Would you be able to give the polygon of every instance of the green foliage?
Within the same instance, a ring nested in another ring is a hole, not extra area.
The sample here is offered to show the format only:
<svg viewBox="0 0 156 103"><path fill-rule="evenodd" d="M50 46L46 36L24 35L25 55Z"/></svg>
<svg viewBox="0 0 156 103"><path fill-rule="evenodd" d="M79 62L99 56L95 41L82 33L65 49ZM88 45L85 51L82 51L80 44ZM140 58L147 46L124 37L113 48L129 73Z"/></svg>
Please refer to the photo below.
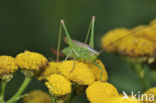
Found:
<svg viewBox="0 0 156 103"><path fill-rule="evenodd" d="M88 102L87 98L85 94L81 94L81 95L76 96L72 101L71 103L89 103L89 100Z"/></svg>

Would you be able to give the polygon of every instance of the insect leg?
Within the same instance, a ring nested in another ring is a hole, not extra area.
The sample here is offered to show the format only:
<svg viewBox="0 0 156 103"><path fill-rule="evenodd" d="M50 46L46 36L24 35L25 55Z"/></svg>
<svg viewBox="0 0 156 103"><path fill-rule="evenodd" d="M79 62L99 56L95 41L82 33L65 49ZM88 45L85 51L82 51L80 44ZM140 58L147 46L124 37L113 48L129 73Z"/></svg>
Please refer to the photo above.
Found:
<svg viewBox="0 0 156 103"><path fill-rule="evenodd" d="M89 35L90 33L91 28L92 24L92 22L91 20L88 30L86 37L85 42L87 45Z"/></svg>
<svg viewBox="0 0 156 103"><path fill-rule="evenodd" d="M62 28L61 24L60 23L59 36L58 41L57 52L57 56L56 61L59 61L60 52L59 54L60 51L61 41Z"/></svg>
<svg viewBox="0 0 156 103"><path fill-rule="evenodd" d="M70 56L72 52L72 50L70 50L67 56L64 61L66 61Z"/></svg>
<svg viewBox="0 0 156 103"><path fill-rule="evenodd" d="M104 68L100 67L102 66L100 65L96 62L94 62L95 65L100 69L101 69L100 77L100 81L102 81L102 77Z"/></svg>
<svg viewBox="0 0 156 103"><path fill-rule="evenodd" d="M75 58L73 58L73 67L71 72L73 72L75 68Z"/></svg>
<svg viewBox="0 0 156 103"><path fill-rule="evenodd" d="M73 68L71 72L74 70L75 66L75 57L73 59L74 63L73 61ZM77 55L76 56L79 57L79 55L73 48L73 52Z"/></svg>
<svg viewBox="0 0 156 103"><path fill-rule="evenodd" d="M92 17L92 22L91 33L89 45L90 46L93 48L94 48L94 28L95 16Z"/></svg>
<svg viewBox="0 0 156 103"><path fill-rule="evenodd" d="M79 56L79 55L73 48L72 50L75 54L78 58Z"/></svg>
<svg viewBox="0 0 156 103"><path fill-rule="evenodd" d="M76 56L79 57L79 54L73 49L71 49L68 54L66 58L64 59L67 60L69 58L72 52L75 53Z"/></svg>

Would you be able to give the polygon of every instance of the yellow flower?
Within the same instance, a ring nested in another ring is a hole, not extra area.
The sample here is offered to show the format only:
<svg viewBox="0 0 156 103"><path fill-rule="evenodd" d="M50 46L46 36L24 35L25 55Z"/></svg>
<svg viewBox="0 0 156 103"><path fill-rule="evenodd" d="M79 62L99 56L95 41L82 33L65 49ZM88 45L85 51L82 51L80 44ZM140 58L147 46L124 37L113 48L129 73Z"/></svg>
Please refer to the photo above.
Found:
<svg viewBox="0 0 156 103"><path fill-rule="evenodd" d="M35 71L37 73L44 69L45 67L48 63L47 59L41 54L34 52L26 51L23 53L21 53L16 56L16 62L18 66L22 69L26 71L27 69L27 72L31 71ZM28 74L29 76L29 73Z"/></svg>
<svg viewBox="0 0 156 103"><path fill-rule="evenodd" d="M28 95L29 96L24 97L24 103L51 103L52 101L51 102L51 97L46 93L40 90L33 90L35 91L31 91Z"/></svg>
<svg viewBox="0 0 156 103"><path fill-rule="evenodd" d="M48 82L45 83L46 85L49 89L50 93L56 95L56 96L60 96L68 94L71 92L71 87L72 89L71 84L72 83L63 76L58 74L57 74L53 74L47 78Z"/></svg>
<svg viewBox="0 0 156 103"><path fill-rule="evenodd" d="M117 90L112 84L105 82L97 81L95 82L88 87L86 91L88 100L92 103L106 103L106 102L108 98L112 98L119 95Z"/></svg>
<svg viewBox="0 0 156 103"><path fill-rule="evenodd" d="M118 52L118 53L130 56L151 56L155 55L156 48L156 44L149 38L153 38L156 37L155 35L155 31L154 34L151 26L151 28L147 28L141 31L135 33L129 37L127 37L123 39L123 36L124 38L126 34L127 35L132 32L137 30L141 30L139 29L144 27L146 26L141 26L136 28L135 28L131 30L120 28L122 29L116 29L111 31L107 33L106 34L102 39L102 47L107 49L105 50L111 52ZM119 41L112 45L111 44L109 49L109 47L107 48L107 46L117 40L118 40L119 40ZM122 39L119 39L120 38Z"/></svg>
<svg viewBox="0 0 156 103"><path fill-rule="evenodd" d="M39 80L46 79L46 77L50 76L52 74L56 74L60 71L58 71L59 64L60 66L60 62L49 62L49 64L45 69L39 76L38 78Z"/></svg>
<svg viewBox="0 0 156 103"><path fill-rule="evenodd" d="M112 45L111 45L112 43L120 38L121 38L130 33L130 30L129 30L125 28L119 28L112 30L106 33L102 38L101 44L102 48L109 52L115 52L117 48L116 45L117 47L118 43L120 43L122 40L119 41ZM111 46L109 46L110 44Z"/></svg>
<svg viewBox="0 0 156 103"><path fill-rule="evenodd" d="M141 37L136 37L132 36L132 37L125 39L127 40L122 41L122 43L118 44L118 52L121 54L125 54L129 56L153 56L156 49L156 45L151 41L145 38Z"/></svg>
<svg viewBox="0 0 156 103"><path fill-rule="evenodd" d="M88 85L94 82L95 80L94 74L93 74L92 70L88 67L87 63L78 61L75 61L75 67L74 65L74 61L72 60L67 60L69 61L65 61L60 65L59 69L60 73L64 75L64 76L80 85Z"/></svg>
<svg viewBox="0 0 156 103"><path fill-rule="evenodd" d="M152 31L153 29L155 33L156 31L156 19L155 19L151 21L151 24L150 22L152 29L153 27ZM154 36L155 38L155 35ZM155 41L156 41L156 40L155 39Z"/></svg>
<svg viewBox="0 0 156 103"><path fill-rule="evenodd" d="M111 52L115 52L126 55L131 56L146 56L151 57L155 55L156 47L156 43L155 45L156 39L156 34L155 36L156 30L156 26L154 25L148 27L145 25L140 25L130 30L122 28L109 31L110 32L106 33L107 34L103 36L102 41L102 48L105 48L106 51ZM130 35L129 37L125 37L128 35L129 33L133 33L133 34L134 35ZM150 23L155 23L156 21L156 20L154 20ZM113 45L110 44L114 43ZM139 30L141 31L138 31ZM134 33L133 32L136 32ZM110 45L110 48L109 46Z"/></svg>
<svg viewBox="0 0 156 103"><path fill-rule="evenodd" d="M0 56L0 78L3 79L11 79L13 73L19 68L17 66L14 58L10 56L7 56L3 55L5 56ZM9 75L10 73L11 75Z"/></svg>
<svg viewBox="0 0 156 103"><path fill-rule="evenodd" d="M108 79L108 75L104 65L102 62L103 61L97 60L96 62L104 69L102 70L95 65L96 64L89 63L88 65L89 67L93 72L96 80L100 80L101 70L102 72L102 76L101 81L107 81Z"/></svg>
<svg viewBox="0 0 156 103"><path fill-rule="evenodd" d="M142 28L146 28L133 34L135 36L143 37L150 40L151 41L156 42L156 34L155 36L156 30L156 26L155 25L148 27L145 25L142 25L138 26L132 29L132 33L134 31L136 31Z"/></svg>
<svg viewBox="0 0 156 103"><path fill-rule="evenodd" d="M117 96L116 96L112 98L107 100L107 103L141 103L141 102L134 100L122 99L123 96L121 95ZM131 99L131 98L130 97L130 99Z"/></svg>
<svg viewBox="0 0 156 103"><path fill-rule="evenodd" d="M154 88L151 88L144 93L148 95L146 96L149 98L146 98L148 99L144 98L145 103L156 103L156 87L152 87ZM149 100L152 96L152 99L154 95L154 101L151 100L150 102Z"/></svg>

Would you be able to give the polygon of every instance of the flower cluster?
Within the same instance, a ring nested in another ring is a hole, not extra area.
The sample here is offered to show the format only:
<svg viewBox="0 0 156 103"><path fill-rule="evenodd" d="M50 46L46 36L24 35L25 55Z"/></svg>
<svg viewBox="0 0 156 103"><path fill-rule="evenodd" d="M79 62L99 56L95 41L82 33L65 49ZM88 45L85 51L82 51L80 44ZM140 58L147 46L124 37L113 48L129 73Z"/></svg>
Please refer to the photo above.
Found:
<svg viewBox="0 0 156 103"><path fill-rule="evenodd" d="M36 74L40 73L45 67L48 63L47 59L41 54L33 52L27 51L26 51L23 53L18 54L15 58L13 57L4 55L0 56L0 78L3 79L11 79L11 78L13 75L16 70L17 72L18 66L26 75L30 76L34 76Z"/></svg>
<svg viewBox="0 0 156 103"><path fill-rule="evenodd" d="M43 77L46 77L42 75L38 76L41 78L42 77L47 80L45 83L46 85L49 89L51 95L60 96L64 96L71 93L71 91L74 91L72 87L74 87L71 85L77 85L78 88L75 89L78 90L76 89L82 88L83 91L86 91L86 93L88 100L92 103L103 103L107 101L111 98L119 95L119 94L116 88L111 84L107 82L108 78L107 72L102 62L99 60L95 61L103 68L103 70L99 69L95 64L91 63L87 63L82 61L75 60L66 60L68 61L58 62L50 62L53 64L48 66L47 67L43 73L50 75L45 78ZM86 86L87 88L83 87ZM102 74L101 72L102 70Z"/></svg>
<svg viewBox="0 0 156 103"><path fill-rule="evenodd" d="M95 81L101 80L100 79L101 71L97 66L93 64L80 61L74 60L76 61L70 60L66 60L68 61L58 62L50 62L49 64L45 69L39 76L39 79L42 80L47 80L46 85L48 87L51 94L58 96L66 95L70 93L72 88L71 84L72 85L76 84L78 86L86 86L91 84ZM103 64L100 60L97 60L97 63L102 66L103 70L102 71L101 81L107 81L108 77L107 72ZM48 76L45 76L46 75Z"/></svg>
<svg viewBox="0 0 156 103"><path fill-rule="evenodd" d="M108 75L104 65L101 60L96 60L97 64L101 66L104 69L101 69L96 65L92 63L88 63L83 61L73 60L68 60L60 62L51 61L49 62L42 54L34 52L26 51L25 52L18 54L15 58L8 56L0 56L0 61L1 65L0 66L0 70L1 76L5 74L12 74L17 70L18 66L24 74L29 77L35 76L36 77L40 80L45 82L45 86L49 89L49 93L53 96L59 97L59 98L63 96L64 97L68 98L68 95L73 91L77 92L75 93L80 93L80 89L82 89L81 91L86 93L88 100L92 103L103 103L107 101L108 103L112 103L114 101L119 100L119 94L116 88L111 84L107 82L108 78ZM46 94L41 91L34 91L27 94L29 95L24 98L24 103L36 103L45 102L46 100L47 103L51 102L50 96ZM43 97L41 98L37 98L37 96ZM126 102L120 102L123 103L128 103ZM77 88L72 88L75 87Z"/></svg>
<svg viewBox="0 0 156 103"><path fill-rule="evenodd" d="M109 52L116 52L120 54L127 55L133 57L139 57L137 56L146 57L151 57L155 56L156 52L156 34L155 36L156 30L156 26L154 25L153 25L150 27L146 27L146 25L142 26L138 26L132 29L120 28L112 30L108 32L103 36L101 46L102 44L102 48ZM151 22L151 24L155 22L155 20ZM115 42L117 43L112 43Z"/></svg>
<svg viewBox="0 0 156 103"><path fill-rule="evenodd" d="M109 79L108 78L107 72L103 64L100 60L97 60L97 62L103 69L104 70L99 69L95 64L88 63L81 61L76 61L78 60L72 61L74 60L69 60L61 62L50 61L50 62L41 54L39 53L27 51L24 52L19 54L14 58L10 56L0 56L0 77L3 78L8 78L8 75L13 74L18 68L19 67L24 74L29 77L35 76L36 77L40 80L41 80L45 81L45 85L49 88L49 92L53 95L58 96L66 95L70 93L71 93L73 83L74 84L79 85L83 85L85 86L90 85L94 82L100 80L105 82ZM102 70L102 74L101 72Z"/></svg>

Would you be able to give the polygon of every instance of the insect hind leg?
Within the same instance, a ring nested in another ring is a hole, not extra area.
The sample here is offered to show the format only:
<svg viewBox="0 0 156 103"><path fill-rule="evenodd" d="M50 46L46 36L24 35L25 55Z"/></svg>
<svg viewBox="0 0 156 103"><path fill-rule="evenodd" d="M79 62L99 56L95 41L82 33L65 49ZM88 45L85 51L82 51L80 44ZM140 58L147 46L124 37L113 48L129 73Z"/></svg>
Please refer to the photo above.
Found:
<svg viewBox="0 0 156 103"><path fill-rule="evenodd" d="M100 81L102 81L102 77L104 69L105 68L100 67L102 66L100 65L96 62L93 63L101 70L100 75Z"/></svg>
<svg viewBox="0 0 156 103"><path fill-rule="evenodd" d="M72 50L70 50L67 56L64 60L64 61L68 60L68 59L70 56L72 52Z"/></svg>
<svg viewBox="0 0 156 103"><path fill-rule="evenodd" d="M76 56L79 57L79 54L73 49L71 49L68 54L64 61L66 60L71 56L72 52L75 53ZM74 71L75 67L75 56L73 59L73 67L71 71L72 73Z"/></svg>
<svg viewBox="0 0 156 103"><path fill-rule="evenodd" d="M73 67L71 71L72 73L74 71L75 67L75 58L73 58Z"/></svg>

